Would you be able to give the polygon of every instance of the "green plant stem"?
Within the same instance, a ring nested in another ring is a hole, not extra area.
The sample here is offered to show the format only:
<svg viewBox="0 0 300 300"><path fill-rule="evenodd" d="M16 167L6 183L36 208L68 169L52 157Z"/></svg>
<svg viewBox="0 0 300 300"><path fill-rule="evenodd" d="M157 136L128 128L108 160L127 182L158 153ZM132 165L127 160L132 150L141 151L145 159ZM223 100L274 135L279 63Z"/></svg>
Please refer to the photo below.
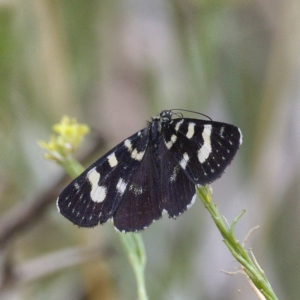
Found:
<svg viewBox="0 0 300 300"><path fill-rule="evenodd" d="M141 234L135 233L119 233L119 236L126 252L128 258L133 269L136 278L138 299L141 300L147 300L148 298L146 291L145 282L145 278L144 273L146 261L146 254ZM72 178L76 178L78 176L84 171L84 167L72 156L70 156L60 163L66 171Z"/></svg>
<svg viewBox="0 0 300 300"><path fill-rule="evenodd" d="M138 290L138 300L147 300L148 298L146 291L144 273L146 261L146 257L144 245L142 240L142 236L138 233L120 233L119 235L127 254L129 260L133 268L136 278Z"/></svg>
<svg viewBox="0 0 300 300"><path fill-rule="evenodd" d="M62 161L60 161L60 163L69 175L73 178L75 178L81 174L85 169L73 156L70 155Z"/></svg>
<svg viewBox="0 0 300 300"><path fill-rule="evenodd" d="M230 226L224 221L224 219L218 210L216 204L212 201L211 197L212 195L210 186L205 186L203 187L197 188L197 193L204 205L211 215L223 238L224 238L224 242L232 254L241 265L243 269L253 283L257 288L264 296L268 300L278 300L264 272L260 267L254 257L252 259L248 253L238 241L235 237L235 229L238 219L245 213L245 209L236 217Z"/></svg>

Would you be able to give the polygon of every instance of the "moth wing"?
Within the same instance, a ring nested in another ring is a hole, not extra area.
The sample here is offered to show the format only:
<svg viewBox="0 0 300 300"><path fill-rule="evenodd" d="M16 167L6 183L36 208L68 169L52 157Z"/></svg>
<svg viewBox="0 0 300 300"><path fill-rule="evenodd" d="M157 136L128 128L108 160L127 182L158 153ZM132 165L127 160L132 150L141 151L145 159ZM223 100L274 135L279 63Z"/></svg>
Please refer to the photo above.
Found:
<svg viewBox="0 0 300 300"><path fill-rule="evenodd" d="M118 206L127 188L128 183L140 164L148 144L148 128L145 129L131 136L119 144L103 156L89 167L66 187L59 196L57 200L57 206L60 213L76 225L83 227L92 227L106 222L112 217Z"/></svg>

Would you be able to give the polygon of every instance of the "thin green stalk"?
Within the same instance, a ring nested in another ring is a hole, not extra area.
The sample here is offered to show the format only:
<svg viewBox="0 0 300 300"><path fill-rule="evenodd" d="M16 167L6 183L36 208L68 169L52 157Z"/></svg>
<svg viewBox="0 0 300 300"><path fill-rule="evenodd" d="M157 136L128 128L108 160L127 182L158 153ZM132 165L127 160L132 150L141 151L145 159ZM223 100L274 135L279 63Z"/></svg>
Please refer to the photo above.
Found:
<svg viewBox="0 0 300 300"><path fill-rule="evenodd" d="M129 260L133 268L136 277L138 292L138 300L147 300L148 298L146 291L144 271L146 262L146 255L144 245L142 240L142 236L138 233L120 233L119 235Z"/></svg>
<svg viewBox="0 0 300 300"><path fill-rule="evenodd" d="M206 186L197 188L197 193L204 205L211 215L224 240L225 245L226 245L232 254L241 265L243 269L253 283L257 288L264 296L268 300L278 300L264 272L260 267L257 262L253 255L252 259L248 253L238 241L235 237L235 228L239 218L245 213L245 209L235 218L231 225L227 224L217 208L216 204L212 200L211 195L212 197L211 186Z"/></svg>
<svg viewBox="0 0 300 300"><path fill-rule="evenodd" d="M60 162L60 163L65 170L68 174L70 176L73 178L75 178L81 174L85 169L84 168L74 157L70 155L69 157Z"/></svg>

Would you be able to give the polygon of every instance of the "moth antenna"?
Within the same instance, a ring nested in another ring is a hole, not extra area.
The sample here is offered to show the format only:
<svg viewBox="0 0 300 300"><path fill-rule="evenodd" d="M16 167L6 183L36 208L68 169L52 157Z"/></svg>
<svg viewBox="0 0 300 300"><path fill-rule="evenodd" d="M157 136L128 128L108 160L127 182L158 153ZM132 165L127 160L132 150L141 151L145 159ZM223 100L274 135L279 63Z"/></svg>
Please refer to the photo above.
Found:
<svg viewBox="0 0 300 300"><path fill-rule="evenodd" d="M183 111L197 114L201 115L207 118L211 121L213 121L208 115L194 111L182 109L171 109L171 111L177 110L179 111ZM180 112L181 118L183 118L183 116ZM176 115L178 115L177 113Z"/></svg>

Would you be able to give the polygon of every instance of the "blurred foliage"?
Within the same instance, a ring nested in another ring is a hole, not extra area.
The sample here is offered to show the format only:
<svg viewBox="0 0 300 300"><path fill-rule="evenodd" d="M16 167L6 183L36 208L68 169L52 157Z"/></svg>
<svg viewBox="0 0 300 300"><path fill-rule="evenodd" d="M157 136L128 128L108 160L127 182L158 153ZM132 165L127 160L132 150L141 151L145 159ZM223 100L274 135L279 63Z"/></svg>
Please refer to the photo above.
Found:
<svg viewBox="0 0 300 300"><path fill-rule="evenodd" d="M244 143L235 160L221 179L214 184L214 201L230 222L244 207L247 211L238 225L237 233L242 241L251 228L259 224L262 229L253 233L248 242L280 299L300 299L300 288L298 284L299 256L298 229L299 225L300 136L299 132L300 108L299 70L300 36L300 1L213 1L197 0L87 1L6 1L0 2L0 189L1 220L11 220L15 209L22 205L31 203L48 190L62 172L60 168L44 160L36 141L48 138L52 126L66 114L92 127L92 134L80 151L81 155L92 146L95 135L103 135L108 149L145 125L145 121L163 109L174 108L186 108L205 113L215 120L232 123L240 127L244 135ZM134 277L110 223L91 230L78 229L61 217L55 210L55 198L53 203L43 215L24 230L14 234L8 243L1 247L1 272L6 281L1 282L0 299L135 299ZM150 299L256 299L245 278L238 275L230 277L220 273L219 269L234 270L231 257L222 243L221 238L199 202L193 208L175 221L162 218L143 233L147 254L146 276ZM88 247L100 244L98 256Z"/></svg>

